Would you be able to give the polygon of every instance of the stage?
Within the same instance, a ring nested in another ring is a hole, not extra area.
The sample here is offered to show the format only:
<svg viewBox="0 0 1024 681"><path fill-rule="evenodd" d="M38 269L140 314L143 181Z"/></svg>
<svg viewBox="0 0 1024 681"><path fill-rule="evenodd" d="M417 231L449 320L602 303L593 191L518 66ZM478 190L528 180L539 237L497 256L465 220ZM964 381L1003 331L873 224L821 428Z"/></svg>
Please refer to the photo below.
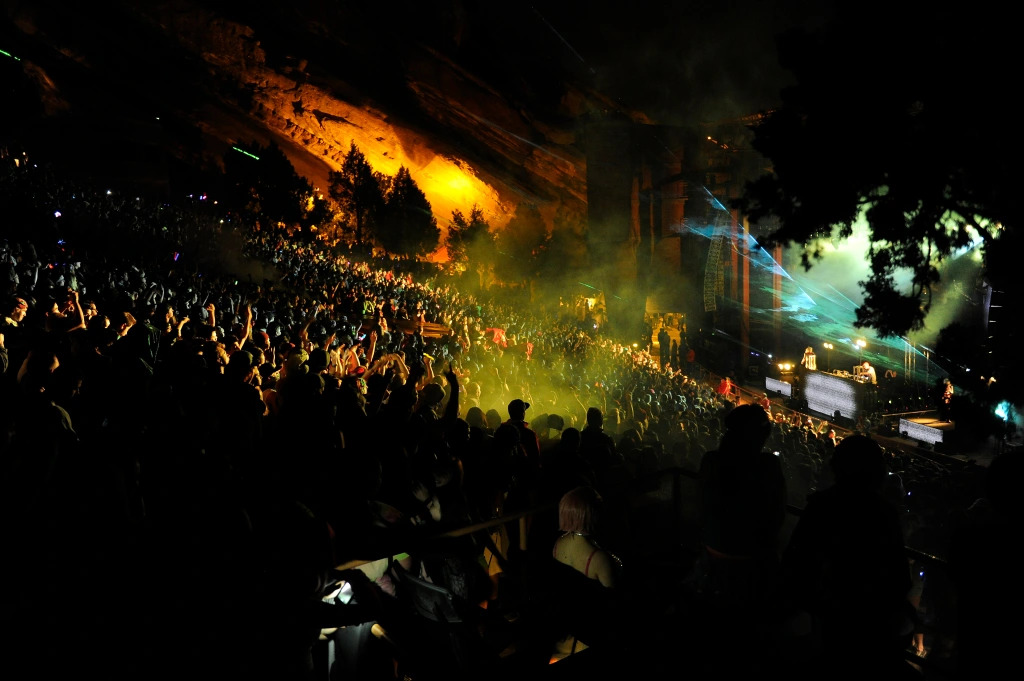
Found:
<svg viewBox="0 0 1024 681"><path fill-rule="evenodd" d="M955 430L955 423L951 422L946 422L939 420L937 414L932 415L928 415L908 417L906 420L924 426L937 429L946 432Z"/></svg>

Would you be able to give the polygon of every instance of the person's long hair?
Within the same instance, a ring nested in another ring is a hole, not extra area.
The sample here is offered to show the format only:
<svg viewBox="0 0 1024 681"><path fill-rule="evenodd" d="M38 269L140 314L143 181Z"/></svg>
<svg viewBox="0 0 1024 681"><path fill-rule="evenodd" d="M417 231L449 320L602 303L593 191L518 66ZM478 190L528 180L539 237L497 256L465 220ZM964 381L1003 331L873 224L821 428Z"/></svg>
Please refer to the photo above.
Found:
<svg viewBox="0 0 1024 681"><path fill-rule="evenodd" d="M597 528L603 499L596 490L588 486L582 486L573 489L563 495L559 503L559 529L564 532L573 532L585 535L593 534Z"/></svg>

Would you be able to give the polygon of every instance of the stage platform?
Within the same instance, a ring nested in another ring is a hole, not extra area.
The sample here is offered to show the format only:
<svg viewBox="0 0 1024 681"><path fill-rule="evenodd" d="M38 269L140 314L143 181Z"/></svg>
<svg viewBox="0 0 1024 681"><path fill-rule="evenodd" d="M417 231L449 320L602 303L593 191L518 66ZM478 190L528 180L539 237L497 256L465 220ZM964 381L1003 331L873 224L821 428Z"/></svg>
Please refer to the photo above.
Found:
<svg viewBox="0 0 1024 681"><path fill-rule="evenodd" d="M955 430L955 423L951 422L940 421L937 415L929 415L927 416L919 416L909 417L907 420L915 423L946 432Z"/></svg>

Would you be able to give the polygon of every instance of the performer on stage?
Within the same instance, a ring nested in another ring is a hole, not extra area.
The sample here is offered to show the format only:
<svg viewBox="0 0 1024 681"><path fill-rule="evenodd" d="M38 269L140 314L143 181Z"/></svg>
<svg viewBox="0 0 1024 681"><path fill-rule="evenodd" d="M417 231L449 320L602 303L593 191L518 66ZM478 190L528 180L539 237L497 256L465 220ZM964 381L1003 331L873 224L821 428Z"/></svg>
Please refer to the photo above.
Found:
<svg viewBox="0 0 1024 681"><path fill-rule="evenodd" d="M860 375L866 375L872 385L877 385L877 377L875 369L870 363L869 361L865 360L861 365Z"/></svg>
<svg viewBox="0 0 1024 681"><path fill-rule="evenodd" d="M807 346L796 370L793 377L793 397L803 399L804 393L805 377L807 372L816 371L816 356L812 346Z"/></svg>
<svg viewBox="0 0 1024 681"><path fill-rule="evenodd" d="M947 423L951 422L951 411L950 406L954 391L953 386L949 378L943 378L942 393L940 398L939 413L939 417L940 421Z"/></svg>
<svg viewBox="0 0 1024 681"><path fill-rule="evenodd" d="M816 356L812 346L807 346L800 362L804 369L810 371L816 371Z"/></svg>

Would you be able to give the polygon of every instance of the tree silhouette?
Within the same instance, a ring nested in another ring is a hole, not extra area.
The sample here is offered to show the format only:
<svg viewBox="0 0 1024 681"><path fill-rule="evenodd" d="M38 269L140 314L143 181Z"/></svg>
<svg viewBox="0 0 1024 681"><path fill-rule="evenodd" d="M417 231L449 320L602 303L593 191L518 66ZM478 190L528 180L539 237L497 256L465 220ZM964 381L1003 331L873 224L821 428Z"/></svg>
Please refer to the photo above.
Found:
<svg viewBox="0 0 1024 681"><path fill-rule="evenodd" d="M392 179L385 195L384 207L376 234L377 240L384 249L390 253L409 256L420 256L428 254L437 248L440 238L440 230L433 215L431 206L425 195L412 178L407 168L402 166Z"/></svg>
<svg viewBox="0 0 1024 681"><path fill-rule="evenodd" d="M868 224L870 276L860 283L866 296L857 313L857 326L872 326L882 337L902 335L922 328L931 305L931 290L940 280L939 263L980 240L985 282L1002 291L1013 285L1019 260L1022 204L1018 196L1021 176L1017 161L1022 144L1013 107L988 106L986 97L1005 88L1004 76L994 64L1013 62L1016 45L1009 23L975 7L967 13L951 7L882 23L862 8L851 9L835 22L816 31L793 31L779 40L780 62L795 75L795 85L782 91L782 105L754 126L754 147L771 162L771 172L747 184L742 197L733 203L756 225L776 223L760 241L766 247L776 244L803 244L804 267L809 269L823 253L819 234L848 238L859 218ZM996 356L1013 356L1007 334L994 334L988 344ZM985 35L985 49L950 49L973 35ZM910 286L900 286L899 275L910 272Z"/></svg>
<svg viewBox="0 0 1024 681"><path fill-rule="evenodd" d="M449 225L446 245L450 261L459 268L477 275L476 285L483 288L485 278L496 256L494 237L490 230L490 225L484 218L482 209L475 203L471 209L468 218L459 210L454 210Z"/></svg>
<svg viewBox="0 0 1024 681"><path fill-rule="evenodd" d="M294 167L279 147L274 142L265 147L254 141L228 151L224 157L225 183L229 204L244 212L253 221L266 221L295 225L301 222L304 210L303 201L313 191L307 180L296 173Z"/></svg>
<svg viewBox="0 0 1024 681"><path fill-rule="evenodd" d="M300 223L305 231L310 232L314 230L322 231L330 228L337 221L338 216L331 201L318 192L311 190L303 199L301 204L302 210L302 215Z"/></svg>
<svg viewBox="0 0 1024 681"><path fill-rule="evenodd" d="M362 245L366 237L375 233L384 204L384 193L387 182L386 176L374 171L354 142L351 141L349 150L343 159L341 169L329 173L329 195L337 203L344 222L351 227L356 244Z"/></svg>
<svg viewBox="0 0 1024 681"><path fill-rule="evenodd" d="M493 255L493 238L490 232L490 225L484 218L482 209L475 203L471 209L468 217L458 210L453 211L445 243L450 260L456 263L472 265L479 256L488 257Z"/></svg>
<svg viewBox="0 0 1024 681"><path fill-rule="evenodd" d="M548 244L550 239L546 224L536 205L521 203L517 207L514 215L506 227L496 234L496 248L498 253L495 270L509 283L530 280L537 276L542 255Z"/></svg>
<svg viewBox="0 0 1024 681"><path fill-rule="evenodd" d="M586 239L587 226L585 216L581 210L562 203L558 207L554 216L550 240L542 253L541 270L545 280L551 283L558 290L564 290L565 282L587 268L588 261Z"/></svg>

